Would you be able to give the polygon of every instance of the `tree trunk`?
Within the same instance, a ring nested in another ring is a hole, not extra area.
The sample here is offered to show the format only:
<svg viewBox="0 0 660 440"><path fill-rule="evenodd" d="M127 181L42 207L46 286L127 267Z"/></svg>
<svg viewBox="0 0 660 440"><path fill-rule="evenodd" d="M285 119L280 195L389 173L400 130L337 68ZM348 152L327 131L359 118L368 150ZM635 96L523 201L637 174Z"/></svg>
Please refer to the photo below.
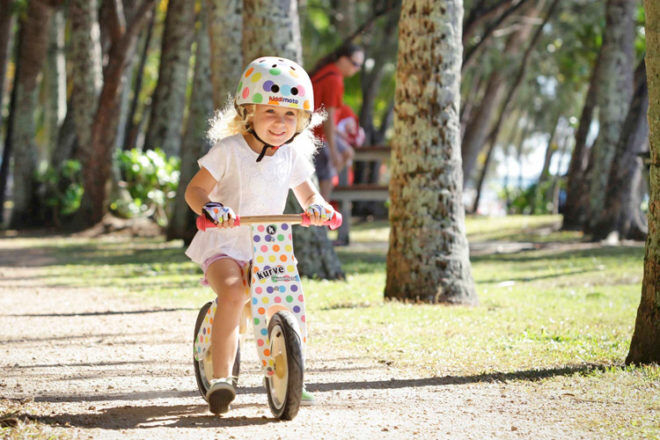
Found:
<svg viewBox="0 0 660 440"><path fill-rule="evenodd" d="M77 155L77 139L72 100L70 99L67 103L67 110L65 118L61 125L58 136L57 144L50 157L49 166L52 167L57 167L64 161L73 158Z"/></svg>
<svg viewBox="0 0 660 440"><path fill-rule="evenodd" d="M136 147L136 141L139 128L141 124L135 122L135 114L140 101L140 97L143 83L145 66L149 50L150 43L152 38L155 19L155 14L153 14L149 22L143 44L139 63L137 67L137 74L135 79L133 96L129 110L126 119L126 124L124 128L124 132L122 150L129 150Z"/></svg>
<svg viewBox="0 0 660 440"><path fill-rule="evenodd" d="M0 116L3 108L3 93L5 88L6 70L9 58L9 52L11 32L13 25L13 15L12 10L13 4L13 0L0 0Z"/></svg>
<svg viewBox="0 0 660 440"><path fill-rule="evenodd" d="M381 118L381 122L377 132L374 137L375 145L383 145L386 141L386 133L388 129L392 126L394 118L394 99L392 98L383 113L383 115Z"/></svg>
<svg viewBox="0 0 660 440"><path fill-rule="evenodd" d="M618 234L625 239L641 241L646 239L648 232L648 223L645 214L640 208L644 191L644 186L645 178L642 170L643 164L640 164L635 172L631 175L631 192L630 197L626 199L622 217L618 225ZM643 146L640 148L647 152L649 148Z"/></svg>
<svg viewBox="0 0 660 440"><path fill-rule="evenodd" d="M563 215L562 230L578 230L582 228L588 207L588 198L584 196L588 191L586 175L590 151L587 147L586 142L593 118L593 114L597 104L599 71L602 49L595 62L588 88L578 127L575 136L575 143L570 162L567 179L566 201Z"/></svg>
<svg viewBox="0 0 660 440"><path fill-rule="evenodd" d="M510 163L508 159L509 152L512 148L516 153L517 160L520 152L521 152L523 144L531 128L531 124L528 120L528 114L524 113L517 124L519 131L517 134L517 143L513 144L516 140L516 135L513 135L510 142L506 147L504 160L507 165L503 185L505 200L506 213L510 213L511 204L511 200L509 188L509 183L510 169L508 165Z"/></svg>
<svg viewBox="0 0 660 440"><path fill-rule="evenodd" d="M13 195L14 205L10 222L10 227L17 228L28 226L33 226L39 223L38 213L39 209L36 200L36 187L35 174L37 167L37 150L34 142L35 134L34 113L36 109L36 94L38 90L37 82L46 58L46 54L48 46L48 28L53 9L51 5L44 1L34 0L28 3L27 11L21 25L20 37L21 43L21 50L19 55L21 67L20 76L16 77L14 84L16 90L15 113L13 122L12 142L14 151L14 161L13 174L14 178Z"/></svg>
<svg viewBox="0 0 660 440"><path fill-rule="evenodd" d="M488 148L481 171L475 185L475 198L474 198L471 210L470 210L472 214L477 214L483 188L488 171L493 152L495 148L496 144L495 140L491 139L488 144Z"/></svg>
<svg viewBox="0 0 660 440"><path fill-rule="evenodd" d="M10 170L10 165L13 149L13 141L14 123L16 112L17 89L16 84L16 78L21 77L21 59L19 55L21 52L21 41L20 34L15 40L15 58L14 85L12 89L9 107L9 114L6 126L7 126L2 157L2 161L0 164L0 224L4 224L6 216L4 209Z"/></svg>
<svg viewBox="0 0 660 440"><path fill-rule="evenodd" d="M158 81L152 100L151 113L145 144L146 149L160 148L168 155L180 155L181 135L183 127L183 117L185 108L191 46L194 35L194 24L195 20L194 3L188 0L169 0L162 42Z"/></svg>
<svg viewBox="0 0 660 440"><path fill-rule="evenodd" d="M641 299L637 314L635 328L626 362L627 364L654 363L660 363L660 222L660 201L658 194L660 187L660 160L658 156L660 152L660 4L654 0L644 0L646 15L646 40L647 44L646 63L649 99L648 116L651 164L650 173L649 229L646 247Z"/></svg>
<svg viewBox="0 0 660 440"><path fill-rule="evenodd" d="M462 187L459 116L460 92L459 88L462 56L462 1L432 2L421 0L411 0L402 6L399 28L399 47L396 79L394 137L392 141L392 163L390 187L390 208L389 217L391 229L387 259L387 274L385 297L447 303L474 304L478 302L471 273L462 199Z"/></svg>
<svg viewBox="0 0 660 440"><path fill-rule="evenodd" d="M75 129L80 147L78 153L83 164L89 161L89 156L93 154L91 147L92 126L98 103L98 99L103 80L102 73L101 46L99 25L96 0L72 0L69 5L69 16L71 23L71 40L68 61L72 71L72 113Z"/></svg>
<svg viewBox="0 0 660 440"><path fill-rule="evenodd" d="M599 135L594 148L594 159L589 190L589 213L585 227L586 232L591 232L602 216L609 172L632 96L634 61L634 23L636 3L629 0L609 0L606 9L606 25L602 48L602 69L599 69L599 92L598 96L599 118Z"/></svg>
<svg viewBox="0 0 660 440"><path fill-rule="evenodd" d="M626 234L637 229L632 226L639 217L640 206L631 206L630 201L637 193L637 185L641 172L641 163L638 155L646 142L648 131L647 109L648 105L648 91L646 79L646 71L643 60L635 73L635 92L625 121L621 131L621 136L617 144L609 174L603 212L593 228L592 233L593 238L597 240L605 238L613 231L617 231L620 239L629 238Z"/></svg>
<svg viewBox="0 0 660 440"><path fill-rule="evenodd" d="M553 156L557 149L557 144L555 141L555 137L561 117L561 112L558 112L553 123L546 147L542 169L538 178L536 188L534 195L532 208L533 210L532 214L539 214L543 212L536 212L536 209L540 201L548 194L543 192L541 187L550 179L550 168Z"/></svg>
<svg viewBox="0 0 660 440"><path fill-rule="evenodd" d="M48 67L44 73L44 87L47 92L45 114L45 126L47 134L47 154L41 157L47 160L57 146L60 127L66 115L66 78L64 45L65 23L64 11L58 10L54 14L51 20L49 31L49 43L47 55L47 65Z"/></svg>
<svg viewBox="0 0 660 440"><path fill-rule="evenodd" d="M99 106L99 96L103 81L102 68L102 53L97 0L72 0L69 5L69 14L71 34L70 50L68 52L68 62L71 67L72 75L71 115L78 146L75 150L75 157L79 159L83 167L83 176L87 175L87 182L83 184L86 193L94 183L90 182L96 175L96 170L87 169L91 164L95 163L95 151L92 144L92 133L95 114ZM58 151L57 155L65 155L69 147L65 144L61 144L62 151ZM71 218L72 226L83 221L78 215Z"/></svg>
<svg viewBox="0 0 660 440"><path fill-rule="evenodd" d="M282 0L278 1L279 7L273 8L273 4L264 0L245 0L243 4L243 59L250 62L260 56L269 55L282 56L302 64L302 52L297 4L295 0ZM317 277L324 279L332 279L343 278L339 260L328 238L325 228L304 228L298 227L293 229L294 250L299 262L298 270L301 276ZM286 212L301 212L301 208L297 204L291 191L288 197Z"/></svg>
<svg viewBox="0 0 660 440"><path fill-rule="evenodd" d="M553 154L557 149L556 143L554 141L555 136L559 122L559 116L557 118L547 143L546 147L546 151L544 156L544 160L541 172L539 176L538 183L540 184L545 183L549 179L550 175L550 167L552 159Z"/></svg>
<svg viewBox="0 0 660 440"><path fill-rule="evenodd" d="M197 159L206 154L210 146L207 135L208 121L213 113L213 98L211 81L210 52L209 37L207 23L207 8L204 0L201 3L201 10L198 18L199 22L195 37L196 44L195 65L192 90L186 129L182 143L180 177L172 214L167 229L167 240L179 238L183 239L185 244L190 243L196 231L195 220L196 215L187 205L184 197L186 186L199 169Z"/></svg>
<svg viewBox="0 0 660 440"><path fill-rule="evenodd" d="M482 94L483 96L484 83L487 79L484 73L476 69L473 69L462 76L461 85L462 89L460 123L461 121L461 139L464 139L466 124L472 119L475 108L480 107Z"/></svg>
<svg viewBox="0 0 660 440"><path fill-rule="evenodd" d="M99 96L97 108L92 126L89 150L83 163L83 180L84 192L78 218L79 226L90 226L100 221L107 210L107 190L106 186L111 172L112 152L115 145L120 99L123 84L121 80L123 72L135 51L136 41L140 31L152 13L155 0L144 0L140 5L132 21L126 22L122 12L118 10L114 15L120 18L115 23L111 23L112 42L108 54L108 59L103 74L103 85ZM118 21L125 23L122 27ZM82 148L84 143L80 142Z"/></svg>
<svg viewBox="0 0 660 440"><path fill-rule="evenodd" d="M297 0L280 0L273 2L262 0L243 0L243 34L242 47L243 57L246 64L261 56L281 56L302 64L302 47L297 4Z"/></svg>
<svg viewBox="0 0 660 440"><path fill-rule="evenodd" d="M211 77L213 88L213 100L215 108L222 108L233 94L237 85L237 80L241 75L244 63L241 48L243 21L242 14L242 2L235 0L206 0L209 21L208 26L211 56Z"/></svg>
<svg viewBox="0 0 660 440"><path fill-rule="evenodd" d="M132 80L134 72L138 66L136 63L140 61L135 58L129 61L128 65L124 72L122 80L121 80L123 84L119 107L119 114L117 126L117 132L115 138L115 149L123 149L126 133L125 128L127 125L128 118L131 108L131 98ZM120 174L117 164L115 164L113 174Z"/></svg>
<svg viewBox="0 0 660 440"><path fill-rule="evenodd" d="M552 200L552 208L551 213L556 216L559 212L559 205L560 185L562 164L561 160L565 157L568 150L569 140L570 136L568 134L562 137L561 146L559 152L558 168L558 172L553 176L552 180L552 184L549 189L548 198Z"/></svg>

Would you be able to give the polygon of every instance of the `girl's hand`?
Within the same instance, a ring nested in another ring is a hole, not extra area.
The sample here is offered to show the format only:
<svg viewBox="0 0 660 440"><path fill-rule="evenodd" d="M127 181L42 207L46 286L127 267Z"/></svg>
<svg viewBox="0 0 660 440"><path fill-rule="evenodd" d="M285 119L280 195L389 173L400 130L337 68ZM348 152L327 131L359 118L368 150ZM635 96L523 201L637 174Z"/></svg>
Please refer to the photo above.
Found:
<svg viewBox="0 0 660 440"><path fill-rule="evenodd" d="M335 210L331 207L327 205L316 204L312 204L306 209L305 213L310 217L310 221L311 225L322 226L324 222L332 218L335 214Z"/></svg>
<svg viewBox="0 0 660 440"><path fill-rule="evenodd" d="M202 211L206 218L221 228L233 227L234 222L236 215L232 209L223 205L218 202L208 202L203 206Z"/></svg>

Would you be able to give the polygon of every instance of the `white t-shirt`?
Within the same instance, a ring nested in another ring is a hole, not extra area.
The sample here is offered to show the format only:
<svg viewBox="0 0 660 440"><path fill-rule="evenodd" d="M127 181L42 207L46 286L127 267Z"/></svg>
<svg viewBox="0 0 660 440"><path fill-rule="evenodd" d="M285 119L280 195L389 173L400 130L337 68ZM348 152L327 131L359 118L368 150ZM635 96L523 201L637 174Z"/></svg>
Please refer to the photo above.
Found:
<svg viewBox="0 0 660 440"><path fill-rule="evenodd" d="M289 188L294 188L307 180L314 172L313 164L295 152L295 144L281 146L273 156L264 156L260 162L255 162L259 155L251 149L241 134L219 140L207 154L198 160L199 166L205 168L218 182L209 195L210 200L220 202L224 205L233 209L238 216L266 215L282 214L284 210ZM209 258L220 253L226 254L237 260L250 260L252 255L252 246L249 234L249 226L241 226L229 229L210 228L206 231L198 231L185 253L192 260L200 265Z"/></svg>

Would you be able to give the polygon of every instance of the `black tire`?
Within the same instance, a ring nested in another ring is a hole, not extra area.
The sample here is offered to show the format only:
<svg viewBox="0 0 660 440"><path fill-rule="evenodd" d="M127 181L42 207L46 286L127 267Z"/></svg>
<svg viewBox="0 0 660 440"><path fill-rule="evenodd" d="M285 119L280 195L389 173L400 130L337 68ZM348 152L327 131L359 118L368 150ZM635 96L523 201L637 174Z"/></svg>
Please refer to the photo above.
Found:
<svg viewBox="0 0 660 440"><path fill-rule="evenodd" d="M271 353L275 361L274 374L265 376L265 383L269 406L274 416L279 419L286 420L292 420L298 413L301 401L303 384L304 366L302 354L302 344L298 322L292 313L288 311L279 311L273 315L269 322L268 329ZM274 350L280 353L279 359L277 354Z"/></svg>
<svg viewBox="0 0 660 440"><path fill-rule="evenodd" d="M199 392L206 401L206 394L209 388L209 384L205 370L203 361L197 361L194 352L194 347L197 336L208 310L211 306L213 302L207 302L200 310L197 317L194 330L193 341L193 367ZM239 372L240 374L240 345L239 343L233 367L232 374L234 376L233 383L234 388L237 387Z"/></svg>

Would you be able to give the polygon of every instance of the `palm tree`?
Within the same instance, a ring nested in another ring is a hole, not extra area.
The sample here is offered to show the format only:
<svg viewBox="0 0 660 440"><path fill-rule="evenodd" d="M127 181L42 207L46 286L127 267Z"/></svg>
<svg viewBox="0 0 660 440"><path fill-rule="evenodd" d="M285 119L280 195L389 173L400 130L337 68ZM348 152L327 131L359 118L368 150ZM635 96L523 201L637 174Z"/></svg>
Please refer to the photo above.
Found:
<svg viewBox="0 0 660 440"><path fill-rule="evenodd" d="M590 231L600 220L604 210L605 193L611 165L629 107L633 92L634 54L634 22L636 3L628 0L609 0L606 7L606 26L603 39L599 69L597 105L599 109L599 134L593 149L593 166L591 170L589 192L589 211L586 230Z"/></svg>
<svg viewBox="0 0 660 440"><path fill-rule="evenodd" d="M181 138L188 80L189 62L194 34L195 14L195 2L186 0L170 0L168 4L165 26L163 33L158 81L152 100L150 121L145 141L146 148L161 148L167 155L180 155Z"/></svg>
<svg viewBox="0 0 660 440"><path fill-rule="evenodd" d="M191 241L196 231L195 220L196 214L187 206L184 195L187 185L198 169L197 159L206 154L210 146L206 135L208 128L208 121L213 113L212 85L210 78L211 66L207 15L208 7L205 1L202 0L199 17L199 26L196 30L195 40L196 44L195 65L192 89L189 107L189 114L181 147L181 173L173 210L167 229L167 239L182 238L186 244Z"/></svg>
<svg viewBox="0 0 660 440"><path fill-rule="evenodd" d="M57 3L52 1L36 0L28 2L27 11L20 24L20 47L17 63L20 67L20 71L14 82L15 94L15 106L12 110L12 136L11 143L14 154L14 184L13 199L14 203L10 223L11 227L20 227L38 223L35 174L37 169L37 150L34 142L35 134L35 125L34 116L38 87L38 79L45 61L48 44L48 32L49 22Z"/></svg>
<svg viewBox="0 0 660 440"><path fill-rule="evenodd" d="M154 8L155 0L143 0L135 5L133 14L128 18L120 2L103 2L113 9L110 15L112 19L108 22L110 42L103 74L103 81L96 108L92 110L94 113L89 144L80 144L82 159L82 172L84 193L78 213L78 227L90 226L101 221L108 208L108 196L106 185L111 175L112 154L115 149L120 101L123 85L122 78L129 61L134 54L138 37L143 27L149 20Z"/></svg>
<svg viewBox="0 0 660 440"><path fill-rule="evenodd" d="M646 15L646 39L647 44L646 63L649 100L648 116L651 165L650 172L649 231L646 246L641 301L638 309L635 328L629 353L625 363L660 363L660 297L658 293L660 289L660 218L658 210L660 183L660 173L658 168L660 149L660 4L654 0L644 0Z"/></svg>
<svg viewBox="0 0 660 440"><path fill-rule="evenodd" d="M460 0L434 2L412 0L403 4L399 25L399 47L396 79L394 136L392 143L390 194L391 203L389 217L391 229L387 259L387 276L385 296L391 298L466 304L477 304L477 298L471 273L468 244L465 232L462 192L463 182L461 159L459 113L463 6Z"/></svg>

